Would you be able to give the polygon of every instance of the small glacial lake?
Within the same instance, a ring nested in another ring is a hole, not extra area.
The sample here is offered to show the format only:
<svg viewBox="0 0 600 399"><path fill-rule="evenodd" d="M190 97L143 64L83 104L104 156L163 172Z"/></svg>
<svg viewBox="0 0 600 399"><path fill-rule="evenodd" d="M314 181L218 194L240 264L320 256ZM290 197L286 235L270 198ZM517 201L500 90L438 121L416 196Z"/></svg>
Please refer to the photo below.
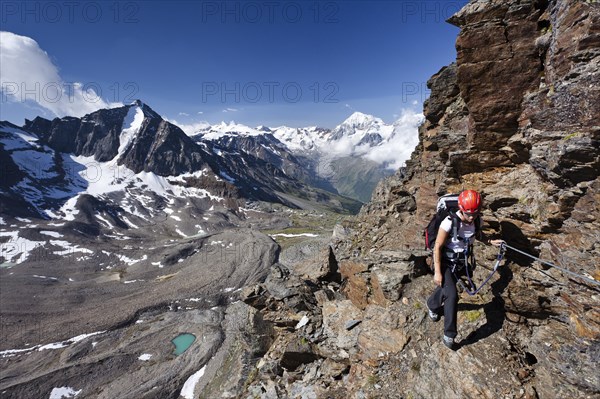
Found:
<svg viewBox="0 0 600 399"><path fill-rule="evenodd" d="M186 351L193 343L197 339L193 334L186 333L182 334L170 341L175 345L174 355L180 355Z"/></svg>

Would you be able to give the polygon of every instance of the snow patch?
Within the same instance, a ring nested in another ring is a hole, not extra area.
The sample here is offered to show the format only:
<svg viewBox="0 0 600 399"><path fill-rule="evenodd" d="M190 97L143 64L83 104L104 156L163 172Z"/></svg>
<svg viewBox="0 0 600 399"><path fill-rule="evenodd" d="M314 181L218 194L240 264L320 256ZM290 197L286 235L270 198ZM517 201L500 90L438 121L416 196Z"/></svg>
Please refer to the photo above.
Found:
<svg viewBox="0 0 600 399"><path fill-rule="evenodd" d="M36 146L39 139L38 137L30 133L20 129L7 126L2 126L3 132L9 134L8 138L7 136L2 137L3 146L6 151L10 151L22 149L27 149L32 146Z"/></svg>
<svg viewBox="0 0 600 399"><path fill-rule="evenodd" d="M57 238L63 237L63 235L57 232L51 231L40 231L40 235L41 234L47 235L52 237Z"/></svg>
<svg viewBox="0 0 600 399"><path fill-rule="evenodd" d="M194 391L196 386L200 379L204 374L207 366L203 366L200 370L193 374L186 380L182 389L180 395L186 399L194 399Z"/></svg>
<svg viewBox="0 0 600 399"><path fill-rule="evenodd" d="M50 244L56 246L61 247L65 250L61 251L54 251L53 253L56 255L67 255L72 254L76 252L80 252L89 254L93 254L93 251L85 248L80 248L79 245L74 245L68 242L64 241L54 240L50 240Z"/></svg>
<svg viewBox="0 0 600 399"><path fill-rule="evenodd" d="M232 184L233 184L237 181L235 179L230 176L225 172L221 170L220 175L222 177L228 182Z"/></svg>
<svg viewBox="0 0 600 399"><path fill-rule="evenodd" d="M127 217L124 216L122 217L124 222L131 227L135 229L138 229L139 227L130 221Z"/></svg>
<svg viewBox="0 0 600 399"><path fill-rule="evenodd" d="M127 116L124 118L122 131L119 138L119 143L120 143L117 156L114 158L119 159L122 154L126 151L134 139L141 126L144 119L144 113L140 107L131 107L128 112Z"/></svg>
<svg viewBox="0 0 600 399"><path fill-rule="evenodd" d="M41 275L33 275L33 277L43 279L49 279L54 281L58 281L58 278L54 277L50 277Z"/></svg>
<svg viewBox="0 0 600 399"><path fill-rule="evenodd" d="M302 236L311 237L318 237L318 234L306 233L291 234L283 233L279 233L277 234L273 234L269 236L272 237L277 237L279 236L288 238L291 237L298 237Z"/></svg>
<svg viewBox="0 0 600 399"><path fill-rule="evenodd" d="M105 333L106 331L93 332L95 333L84 334L74 337L64 341L42 345L37 345L29 348L19 349L12 349L0 351L0 358L12 357L18 354L25 354L31 352L35 350L39 351L56 349L60 349L70 345L84 340L90 337Z"/></svg>
<svg viewBox="0 0 600 399"><path fill-rule="evenodd" d="M179 229L176 229L176 232L183 237L186 238L189 236L187 235Z"/></svg>
<svg viewBox="0 0 600 399"><path fill-rule="evenodd" d="M74 388L70 387L60 387L56 388L52 388L54 389L51 391L49 399L57 399L72 398L77 396L83 390L75 390Z"/></svg>
<svg viewBox="0 0 600 399"><path fill-rule="evenodd" d="M8 241L2 244L2 250L0 253L0 257L4 258L9 262L19 264L25 261L30 255L32 251L39 247L40 247L47 243L43 241L33 241L20 237L18 231L11 232L0 232L0 237L11 237Z"/></svg>
<svg viewBox="0 0 600 399"><path fill-rule="evenodd" d="M132 259L124 255L115 254L121 262L127 263L130 266L137 263L148 259L148 257L149 256L145 255L140 259Z"/></svg>
<svg viewBox="0 0 600 399"><path fill-rule="evenodd" d="M58 176L56 172L52 170L55 166L52 152L44 152L34 149L24 150L16 151L11 154L13 160L18 167L32 177L39 180L54 178Z"/></svg>
<svg viewBox="0 0 600 399"><path fill-rule="evenodd" d="M96 214L95 217L97 218L106 224L110 229L114 229L114 226L106 219L101 216Z"/></svg>

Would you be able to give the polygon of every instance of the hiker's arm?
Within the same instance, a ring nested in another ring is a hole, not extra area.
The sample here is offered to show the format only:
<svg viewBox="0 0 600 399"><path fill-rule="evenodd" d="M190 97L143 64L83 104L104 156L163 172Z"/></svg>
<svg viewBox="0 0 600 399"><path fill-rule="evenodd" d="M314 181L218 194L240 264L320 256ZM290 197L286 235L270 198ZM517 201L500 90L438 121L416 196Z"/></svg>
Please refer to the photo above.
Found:
<svg viewBox="0 0 600 399"><path fill-rule="evenodd" d="M441 269L442 249L448 236L448 232L441 228L440 228L437 235L434 247L433 256L434 254L434 281L436 285L441 286L442 284L443 277Z"/></svg>
<svg viewBox="0 0 600 399"><path fill-rule="evenodd" d="M487 245L499 246L504 243L505 243L505 241L501 239L493 239L489 238L482 232L481 232L477 235L477 239L481 242Z"/></svg>
<svg viewBox="0 0 600 399"><path fill-rule="evenodd" d="M483 232L482 227L482 223L480 219L479 221L479 225L478 229L479 231L476 235L476 239L485 244L488 245L500 246L501 244L505 243L505 241L501 239L496 239L488 238L486 234Z"/></svg>

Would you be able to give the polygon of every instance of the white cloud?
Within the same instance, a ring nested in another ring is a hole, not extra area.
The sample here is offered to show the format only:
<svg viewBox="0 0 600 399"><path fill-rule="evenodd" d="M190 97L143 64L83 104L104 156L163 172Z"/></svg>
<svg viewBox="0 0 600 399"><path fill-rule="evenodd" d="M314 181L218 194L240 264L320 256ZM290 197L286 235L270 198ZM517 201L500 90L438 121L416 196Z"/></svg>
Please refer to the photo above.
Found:
<svg viewBox="0 0 600 399"><path fill-rule="evenodd" d="M386 163L389 169L395 170L404 165L409 158L418 143L418 127L423 121L424 116L420 113L416 113L412 110L403 110L401 116L394 124L394 134L386 145L373 147L366 153L365 157L380 164Z"/></svg>
<svg viewBox="0 0 600 399"><path fill-rule="evenodd" d="M342 139L335 141L331 143L329 149L330 153L334 154L337 156L344 156L352 154L355 147L351 140L343 138Z"/></svg>
<svg viewBox="0 0 600 399"><path fill-rule="evenodd" d="M235 108L227 108L221 111L224 113L231 112L236 112L239 110Z"/></svg>
<svg viewBox="0 0 600 399"><path fill-rule="evenodd" d="M201 115L205 112L202 111L198 111L197 114Z"/></svg>
<svg viewBox="0 0 600 399"><path fill-rule="evenodd" d="M179 115L180 116L184 116L188 117L191 116L187 113L183 112L179 112L178 116Z"/></svg>
<svg viewBox="0 0 600 399"><path fill-rule="evenodd" d="M165 118L167 121L177 126L183 130L186 135L190 136L195 135L198 131L206 128L210 126L210 124L209 123L205 121L195 122L188 124L182 123L175 120L169 120Z"/></svg>
<svg viewBox="0 0 600 399"><path fill-rule="evenodd" d="M7 100L17 102L34 102L58 116L75 116L79 117L102 108L106 108L123 105L119 103L110 104L104 101L97 93L95 88L99 88L99 84L92 82L84 84L79 82L66 82L61 78L57 66L53 64L48 54L40 48L37 42L30 37L22 36L9 32L1 31L0 36L0 64L2 68L0 75L0 85L3 101Z"/></svg>

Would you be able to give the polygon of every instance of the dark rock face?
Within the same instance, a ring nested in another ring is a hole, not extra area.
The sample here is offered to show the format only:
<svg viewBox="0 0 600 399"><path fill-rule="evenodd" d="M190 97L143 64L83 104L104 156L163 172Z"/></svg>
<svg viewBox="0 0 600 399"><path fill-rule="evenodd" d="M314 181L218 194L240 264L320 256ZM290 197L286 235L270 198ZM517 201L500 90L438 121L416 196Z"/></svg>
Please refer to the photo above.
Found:
<svg viewBox="0 0 600 399"><path fill-rule="evenodd" d="M175 176L183 173L201 170L207 164L207 160L210 156L203 148L199 146L176 126L159 118L145 118L135 140L118 161L137 173L142 171L155 173L162 176Z"/></svg>
<svg viewBox="0 0 600 399"><path fill-rule="evenodd" d="M200 169L207 164L205 160L209 155L176 126L165 121L148 106L138 101L132 105L119 108L99 110L80 119L69 117L48 121L39 117L25 124L24 129L36 133L45 140L49 146L59 152L85 156L93 156L96 161L103 162L111 160L117 156L120 144L120 136L124 126L125 118L133 107L140 107L144 115L144 120L135 138L119 159L119 164L125 165L136 173L143 171L156 173L161 176L175 175Z"/></svg>
<svg viewBox="0 0 600 399"><path fill-rule="evenodd" d="M459 93L459 89L456 76L457 70L456 63L453 63L448 66L444 67L437 73L428 80L427 86L431 91L430 98L425 101L425 108L427 109L426 118L432 125L436 125L444 115L444 113L448 107L452 103Z"/></svg>
<svg viewBox="0 0 600 399"><path fill-rule="evenodd" d="M24 129L38 134L51 147L60 152L86 156L93 156L99 162L108 161L116 156L119 145L119 138L123 125L123 121L129 110L129 106L111 109L103 109L90 114L81 119L72 117L56 118L52 122L39 117L31 121L26 121Z"/></svg>
<svg viewBox="0 0 600 399"><path fill-rule="evenodd" d="M9 152L5 149L5 145L0 141L0 164L2 168L2 176L0 179L0 187L3 191L7 191L10 187L17 183L23 178L25 174L19 169L12 159ZM2 122L1 125L4 128L17 128L17 127L7 122ZM0 133L0 137L4 137L4 133Z"/></svg>
<svg viewBox="0 0 600 399"><path fill-rule="evenodd" d="M469 110L469 119L473 129L477 134L470 137L479 141L474 145L491 144L498 147L502 141L514 134L517 128L523 95L528 91L537 87L541 69L540 59L533 38L539 35L537 22L545 7L542 2L536 2L532 0L518 3L497 1L487 2L477 1L464 8L449 20L462 29L456 43L458 71L457 72L460 92Z"/></svg>
<svg viewBox="0 0 600 399"><path fill-rule="evenodd" d="M337 192L333 186L314 172L317 166L315 160L305 156L294 155L278 140L272 134L268 133L263 135L249 136L225 136L217 140L206 143L212 148L214 152L222 150L221 156L226 163L232 165L239 164L239 159L243 160L241 166L245 171L240 170L235 173L252 175L258 181L270 180L274 177L285 180L291 178L308 185L335 193ZM272 177L259 175L264 171L268 172Z"/></svg>

